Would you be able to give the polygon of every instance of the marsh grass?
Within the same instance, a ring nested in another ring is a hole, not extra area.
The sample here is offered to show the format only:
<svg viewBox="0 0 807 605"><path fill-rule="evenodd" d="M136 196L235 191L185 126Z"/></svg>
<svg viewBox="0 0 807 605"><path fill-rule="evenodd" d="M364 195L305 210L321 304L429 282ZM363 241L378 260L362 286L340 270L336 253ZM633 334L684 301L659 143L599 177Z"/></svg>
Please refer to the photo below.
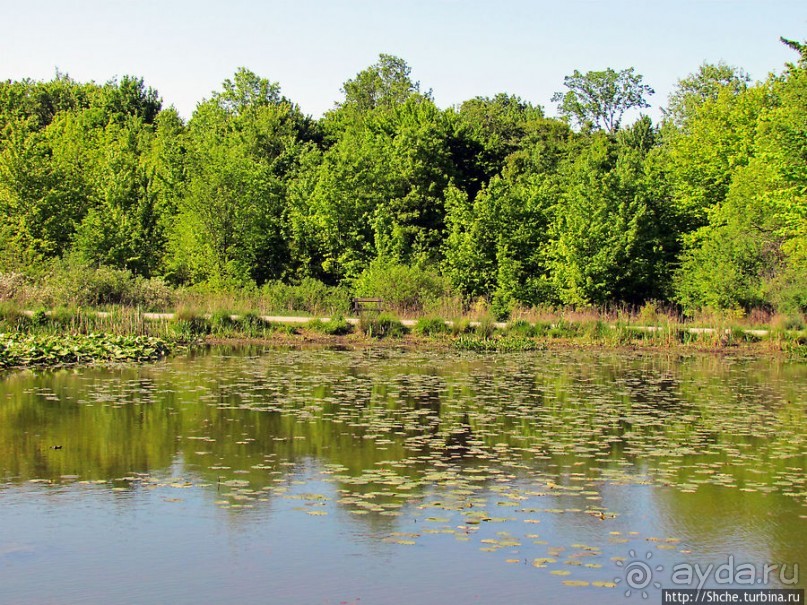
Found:
<svg viewBox="0 0 807 605"><path fill-rule="evenodd" d="M379 338L391 337L396 338L404 336L408 331L398 318L389 313L365 313L360 317L358 327L359 332L368 337Z"/></svg>
<svg viewBox="0 0 807 605"><path fill-rule="evenodd" d="M478 323L475 328L474 331L477 336L482 339L490 339L494 334L496 330L496 321L494 317L488 313L479 318Z"/></svg>
<svg viewBox="0 0 807 605"><path fill-rule="evenodd" d="M329 319L327 322L320 319L311 319L305 326L306 329L318 333L335 336L347 335L353 332L353 326L347 322L343 316L339 315Z"/></svg>
<svg viewBox="0 0 807 605"><path fill-rule="evenodd" d="M460 336L454 340L452 345L455 349L463 351L484 352L496 352L500 353L526 351L535 350L541 348L541 345L533 339L515 335L505 335L498 337L485 338L478 335L466 335Z"/></svg>
<svg viewBox="0 0 807 605"><path fill-rule="evenodd" d="M421 336L434 336L447 334L452 330L446 322L446 321L439 317L421 317L417 322L413 330L415 333Z"/></svg>
<svg viewBox="0 0 807 605"><path fill-rule="evenodd" d="M421 317L413 329L414 334L427 338L458 338L471 335L480 340L500 339L504 337L531 339L539 343L545 339L606 346L673 348L687 347L718 350L753 344L758 350L781 351L800 357L807 343L804 318L800 315L766 314L760 312L740 318L730 314L702 313L694 320L686 320L656 306L648 305L636 310L615 309L599 315L591 310L514 309L514 317L504 330L498 328L492 316L480 302L474 314L456 315L450 323L435 315ZM85 335L102 333L111 335L159 337L173 341L194 342L207 336L264 339L276 334L293 335L300 330L338 336L356 332L373 338L400 337L409 332L396 315L389 313L364 313L356 329L338 313L329 321L313 318L303 326L281 322L269 322L256 311L242 311L236 307L222 307L209 313L205 307L186 305L177 309L172 316L156 316L126 305L107 306L103 311L85 307L71 306L25 308L12 301L2 301L0 305L0 332L48 335ZM233 299L221 298L219 302L237 304ZM542 319L528 320L529 312ZM472 325L473 316L478 317L478 324Z"/></svg>
<svg viewBox="0 0 807 605"><path fill-rule="evenodd" d="M455 337L469 332L472 330L469 318L459 316L451 321L450 330L451 335Z"/></svg>
<svg viewBox="0 0 807 605"><path fill-rule="evenodd" d="M518 319L510 322L506 329L506 334L509 335L530 338L538 335L538 331L534 325L523 319Z"/></svg>

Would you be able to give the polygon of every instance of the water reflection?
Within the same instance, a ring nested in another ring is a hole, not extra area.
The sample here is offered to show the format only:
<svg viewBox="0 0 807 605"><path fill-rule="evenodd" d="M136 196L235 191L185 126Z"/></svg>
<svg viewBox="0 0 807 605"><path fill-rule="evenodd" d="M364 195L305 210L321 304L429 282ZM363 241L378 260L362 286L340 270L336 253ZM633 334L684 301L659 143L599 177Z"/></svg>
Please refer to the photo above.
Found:
<svg viewBox="0 0 807 605"><path fill-rule="evenodd" d="M210 511L223 511L234 527L285 522L298 528L311 523L366 547L414 567L424 562L423 554L473 553L472 562L447 565L464 579L474 566L523 597L537 586L551 586L557 602L573 602L577 590L590 591L602 602L614 575L613 560L633 548L648 548L667 564L688 556L711 561L728 551L755 561L807 562L805 458L807 431L807 367L778 361L568 352L489 356L372 351L222 349L152 365L8 374L0 385L0 502L21 514L30 504L23 493L68 507L112 507L126 518L141 505L155 512L192 505L198 528L210 521ZM0 540L0 577L9 560L25 566L26 546ZM418 548L418 560L400 552L407 546Z"/></svg>

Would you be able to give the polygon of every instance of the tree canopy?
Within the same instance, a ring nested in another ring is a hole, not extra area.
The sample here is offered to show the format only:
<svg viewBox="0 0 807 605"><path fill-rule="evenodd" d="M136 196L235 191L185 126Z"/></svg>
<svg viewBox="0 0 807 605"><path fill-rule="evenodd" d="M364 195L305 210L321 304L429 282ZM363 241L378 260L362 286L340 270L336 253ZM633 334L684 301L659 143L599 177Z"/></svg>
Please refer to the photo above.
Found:
<svg viewBox="0 0 807 605"><path fill-rule="evenodd" d="M553 95L552 101L558 103L558 110L561 115L576 122L580 127L591 126L613 133L618 130L625 112L634 108L645 108L649 107L646 97L655 93L650 86L643 83L643 77L630 68L617 71L609 68L602 71L590 71L583 74L576 69L572 75L564 77L564 85L568 90L564 93L559 91Z"/></svg>
<svg viewBox="0 0 807 605"><path fill-rule="evenodd" d="M502 317L517 305L603 305L662 300L691 312L702 307L807 311L807 54L804 43L784 41L798 56L779 73L754 84L740 67L706 63L677 83L659 125L644 116L625 124L629 110L645 108L653 91L633 69L575 72L564 80L566 91L555 95L562 119L548 117L541 106L504 92L441 109L413 77L406 61L388 54L343 83L344 97L319 120L303 114L276 82L242 68L203 101L186 123L141 78L126 76L102 84L77 82L63 73L46 82L28 80L0 82L0 272L42 273L52 264L66 261L127 270L143 278L160 277L175 285L218 290L317 280L369 292L385 275L390 280L410 279L431 291L448 291L469 302L484 296Z"/></svg>

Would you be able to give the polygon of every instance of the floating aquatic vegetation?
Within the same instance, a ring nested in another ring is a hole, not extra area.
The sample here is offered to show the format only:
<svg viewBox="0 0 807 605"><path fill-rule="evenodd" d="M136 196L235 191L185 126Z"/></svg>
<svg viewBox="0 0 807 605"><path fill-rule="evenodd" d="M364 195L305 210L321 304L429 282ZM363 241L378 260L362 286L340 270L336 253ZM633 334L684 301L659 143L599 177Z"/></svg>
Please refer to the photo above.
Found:
<svg viewBox="0 0 807 605"><path fill-rule="evenodd" d="M624 507L613 494L640 493L683 507L710 498L776 498L790 502L798 510L807 505L804 452L807 436L805 372L797 367L758 368L758 376L743 361L728 367L658 358L536 352L501 355L380 351L268 350L262 355L218 355L123 371L119 377L89 378L84 374L8 387L11 398L0 391L0 443L9 482L36 480L46 486L100 480L117 495L154 489L155 497L184 511L180 489L202 488L227 517L246 518L279 502L313 530L347 519L380 544L428 548L442 540L499 564L525 561L524 572L575 576L567 586L614 587L607 574L629 541L648 547L659 557L683 548L679 538L642 535L623 518ZM40 441L19 441L16 419L24 408L37 418ZM176 477L140 476L140 469L176 467ZM581 534L560 544L557 528L573 528ZM84 427L98 427L98 434L76 439ZM105 434L126 435L124 444L104 439ZM44 462L36 469L26 466L33 458Z"/></svg>
<svg viewBox="0 0 807 605"><path fill-rule="evenodd" d="M40 334L8 333L0 335L0 367L49 366L64 364L103 362L150 361L165 357L171 349L170 343L160 338L143 336L121 336L106 334L75 335L67 334L54 335Z"/></svg>

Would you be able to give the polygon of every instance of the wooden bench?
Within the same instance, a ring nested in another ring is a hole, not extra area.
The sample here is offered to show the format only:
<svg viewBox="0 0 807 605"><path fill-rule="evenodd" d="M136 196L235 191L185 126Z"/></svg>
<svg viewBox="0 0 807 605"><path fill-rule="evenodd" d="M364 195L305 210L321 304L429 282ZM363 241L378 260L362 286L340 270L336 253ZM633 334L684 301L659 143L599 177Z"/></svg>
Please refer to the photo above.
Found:
<svg viewBox="0 0 807 605"><path fill-rule="evenodd" d="M377 298L352 298L352 309L355 314L359 315L365 311L370 310L381 312L383 305L383 299Z"/></svg>

